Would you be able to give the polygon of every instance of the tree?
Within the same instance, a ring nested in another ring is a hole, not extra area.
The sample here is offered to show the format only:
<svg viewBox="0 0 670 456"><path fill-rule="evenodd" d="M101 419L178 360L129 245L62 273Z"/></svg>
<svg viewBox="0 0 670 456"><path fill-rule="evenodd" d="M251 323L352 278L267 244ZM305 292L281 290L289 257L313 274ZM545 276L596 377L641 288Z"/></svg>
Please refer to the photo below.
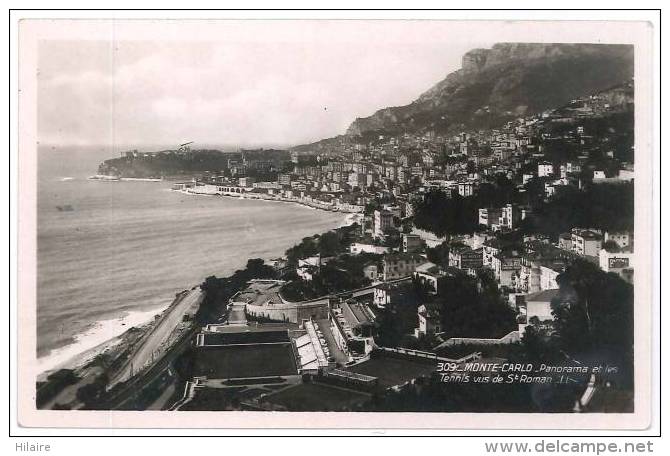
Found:
<svg viewBox="0 0 670 456"><path fill-rule="evenodd" d="M438 283L438 292L435 302L439 305L442 324L447 337L473 337L496 338L502 337L517 327L515 313L503 299L499 291L490 271L484 271L475 278L464 273L447 276Z"/></svg>
<svg viewBox="0 0 670 456"><path fill-rule="evenodd" d="M410 218L406 218L401 221L401 227L402 233L406 234L410 234L412 232L413 226L413 220Z"/></svg>
<svg viewBox="0 0 670 456"><path fill-rule="evenodd" d="M415 202L414 224L418 227L429 231L441 236L449 234L456 234L469 233L475 230L478 225L478 218L477 205L475 199L471 197L466 198L462 197L457 193L451 196L447 195L444 191L436 190L432 190L426 194L423 200Z"/></svg>
<svg viewBox="0 0 670 456"><path fill-rule="evenodd" d="M275 277L275 272L273 268L264 264L263 259L256 259L249 259L245 268L237 271L232 275L226 278L218 278L214 276L207 277L200 287L205 292L205 296L202 301L195 316L196 323L203 324L217 320L222 314L228 301L235 293L243 288L250 279L267 279Z"/></svg>
<svg viewBox="0 0 670 456"><path fill-rule="evenodd" d="M519 362L532 363L538 365L542 363L548 364L562 359L554 344L552 344L550 339L542 335L536 326L528 325L521 340L521 349L519 352L521 355L520 359L510 359L510 362Z"/></svg>
<svg viewBox="0 0 670 456"><path fill-rule="evenodd" d="M559 295L552 303L552 311L556 328L556 336L559 347L569 354L584 360L592 359L597 363L610 362L623 368L622 373L626 381L632 380L634 311L633 304L633 287L615 274L602 272L596 265L579 259L557 278L560 289Z"/></svg>
<svg viewBox="0 0 670 456"><path fill-rule="evenodd" d="M608 240L602 244L602 248L606 250L608 252L615 253L620 251L620 247L619 246L616 242L612 240Z"/></svg>
<svg viewBox="0 0 670 456"><path fill-rule="evenodd" d="M556 238L560 233L568 231L574 227L598 228L604 230L628 230L633 228L634 214L634 189L633 184L599 184L590 186L583 190L569 187L547 202L540 202L533 210L534 225L538 232Z"/></svg>
<svg viewBox="0 0 670 456"><path fill-rule="evenodd" d="M327 232L320 236L318 244L318 250L322 257L327 257L335 255L340 252L341 248L340 242L340 238L336 232L330 231L332 232Z"/></svg>
<svg viewBox="0 0 670 456"><path fill-rule="evenodd" d="M428 260L432 262L445 268L449 266L449 254L450 248L449 243L446 241L432 248L427 248L426 252Z"/></svg>

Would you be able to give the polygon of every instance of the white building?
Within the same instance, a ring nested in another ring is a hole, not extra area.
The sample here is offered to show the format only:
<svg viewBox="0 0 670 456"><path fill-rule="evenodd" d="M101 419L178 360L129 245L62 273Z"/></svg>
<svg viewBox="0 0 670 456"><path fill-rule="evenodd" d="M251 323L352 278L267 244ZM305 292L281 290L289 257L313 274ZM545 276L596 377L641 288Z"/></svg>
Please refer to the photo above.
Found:
<svg viewBox="0 0 670 456"><path fill-rule="evenodd" d="M634 253L629 249L619 252L609 252L602 248L599 253L599 265L602 270L606 272L612 272L618 274L623 279L630 283L633 283L634 273Z"/></svg>
<svg viewBox="0 0 670 456"><path fill-rule="evenodd" d="M564 271L559 268L554 268L546 266L540 266L540 289L544 291L545 290L555 289L559 288L557 281L558 276Z"/></svg>
<svg viewBox="0 0 670 456"><path fill-rule="evenodd" d="M383 280L386 281L406 277L412 275L418 266L427 262L427 259L420 255L416 254L386 254L383 259Z"/></svg>
<svg viewBox="0 0 670 456"><path fill-rule="evenodd" d="M374 236L378 238L383 236L385 231L389 229L394 227L393 216L391 212L384 210L374 210L374 221L373 232Z"/></svg>
<svg viewBox="0 0 670 456"><path fill-rule="evenodd" d="M541 177L545 177L553 175L554 171L553 166L553 164L548 162L540 162L542 163L538 163L538 176Z"/></svg>
<svg viewBox="0 0 670 456"><path fill-rule="evenodd" d="M501 208L501 214L499 218L498 226L505 229L512 230L516 228L516 222L520 219L520 215L518 210L513 204L508 204Z"/></svg>
<svg viewBox="0 0 670 456"><path fill-rule="evenodd" d="M598 233L591 230L574 228L571 232L572 246L572 250L580 255L583 255L597 257L602 245L602 236Z"/></svg>
<svg viewBox="0 0 670 456"><path fill-rule="evenodd" d="M467 197L472 196L474 193L474 184L470 182L462 182L457 184L457 191L460 196Z"/></svg>

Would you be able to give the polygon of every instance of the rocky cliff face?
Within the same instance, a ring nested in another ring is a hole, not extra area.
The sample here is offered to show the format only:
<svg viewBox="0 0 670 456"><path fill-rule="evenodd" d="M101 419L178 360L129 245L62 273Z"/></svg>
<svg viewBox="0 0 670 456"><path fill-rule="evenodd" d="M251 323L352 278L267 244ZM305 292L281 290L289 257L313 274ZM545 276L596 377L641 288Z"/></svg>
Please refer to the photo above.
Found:
<svg viewBox="0 0 670 456"><path fill-rule="evenodd" d="M476 49L463 55L462 68L450 74L443 80L421 95L409 105L381 109L369 117L356 119L347 130L348 136L358 136L373 133L417 132L427 130L442 132L454 131L465 128L483 128L496 126L512 118L535 113L565 104L572 99L600 91L633 78L633 47L625 45L514 43L495 44L491 49Z"/></svg>

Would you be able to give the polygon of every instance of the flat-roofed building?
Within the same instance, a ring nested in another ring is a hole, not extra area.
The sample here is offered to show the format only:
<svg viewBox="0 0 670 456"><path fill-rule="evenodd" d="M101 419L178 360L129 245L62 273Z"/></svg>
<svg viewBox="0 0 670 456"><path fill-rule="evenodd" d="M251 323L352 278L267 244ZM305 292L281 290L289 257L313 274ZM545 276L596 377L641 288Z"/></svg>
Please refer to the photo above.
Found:
<svg viewBox="0 0 670 456"><path fill-rule="evenodd" d="M385 231L394 227L393 216L391 212L384 210L374 210L374 216L373 235L377 238L384 236Z"/></svg>
<svg viewBox="0 0 670 456"><path fill-rule="evenodd" d="M630 283L633 283L634 273L634 252L629 248L613 252L609 252L605 249L601 249L599 253L599 264L601 269L606 272L610 272L618 274L623 279Z"/></svg>
<svg viewBox="0 0 670 456"><path fill-rule="evenodd" d="M538 177L545 177L553 175L554 171L554 168L552 163L548 162L541 162L539 163L538 164L538 169L537 171Z"/></svg>
<svg viewBox="0 0 670 456"><path fill-rule="evenodd" d="M418 254L408 254L401 253L397 254L388 254L383 257L383 280L386 281L406 277L412 275L418 266L427 262L429 260Z"/></svg>
<svg viewBox="0 0 670 456"><path fill-rule="evenodd" d="M474 250L466 246L452 247L449 252L449 266L466 270L476 270L482 267L483 263L483 249L481 248Z"/></svg>
<svg viewBox="0 0 670 456"><path fill-rule="evenodd" d="M416 305L417 300L419 299L415 291L414 286L409 280L408 282L384 283L377 286L374 291L373 304L379 308L385 308L393 306Z"/></svg>
<svg viewBox="0 0 670 456"><path fill-rule="evenodd" d="M403 234L402 239L402 251L405 253L417 253L421 251L423 246L422 241L420 236L415 234Z"/></svg>
<svg viewBox="0 0 670 456"><path fill-rule="evenodd" d="M503 229L512 230L516 228L518 223L521 219L521 215L519 210L514 204L508 204L500 209L501 213L498 223L498 228Z"/></svg>
<svg viewBox="0 0 670 456"><path fill-rule="evenodd" d="M472 196L474 193L474 189L475 187L473 182L460 182L457 186L457 191L460 196L467 197Z"/></svg>
<svg viewBox="0 0 670 456"><path fill-rule="evenodd" d="M513 288L517 282L516 278L519 274L522 268L522 262L520 257L510 257L500 254L493 257L493 262L492 267L496 278L501 286Z"/></svg>
<svg viewBox="0 0 670 456"><path fill-rule="evenodd" d="M576 254L594 257L598 257L602 244L602 238L601 234L591 230L575 228L571 231L572 245L572 249Z"/></svg>

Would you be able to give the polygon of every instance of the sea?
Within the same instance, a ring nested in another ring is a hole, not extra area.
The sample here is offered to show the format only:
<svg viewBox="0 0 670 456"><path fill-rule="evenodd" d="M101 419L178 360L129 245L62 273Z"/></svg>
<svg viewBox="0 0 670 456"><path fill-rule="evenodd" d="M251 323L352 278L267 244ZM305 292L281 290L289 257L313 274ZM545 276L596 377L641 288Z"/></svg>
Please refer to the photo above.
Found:
<svg viewBox="0 0 670 456"><path fill-rule="evenodd" d="M147 323L169 305L177 292L196 286L210 275L225 276L244 266L249 258L269 258L279 256L304 237L332 229L345 223L345 215L313 209L290 203L249 200L211 196L196 196L170 191L171 182L119 181L107 182L86 179L97 172L98 164L114 154L106 148L63 148L41 147L38 153L37 253L37 361L42 372L62 365L74 357L120 335L131 327Z"/></svg>

